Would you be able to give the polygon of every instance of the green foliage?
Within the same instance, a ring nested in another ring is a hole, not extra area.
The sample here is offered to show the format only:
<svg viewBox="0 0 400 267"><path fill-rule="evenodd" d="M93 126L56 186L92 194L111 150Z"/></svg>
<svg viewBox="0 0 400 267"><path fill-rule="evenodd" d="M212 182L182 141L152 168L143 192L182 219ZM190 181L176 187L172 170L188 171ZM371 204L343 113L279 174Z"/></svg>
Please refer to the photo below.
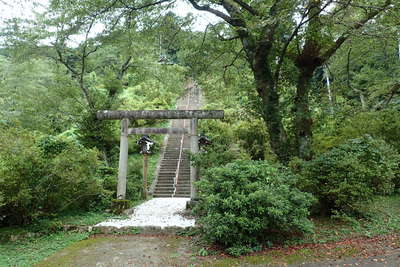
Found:
<svg viewBox="0 0 400 267"><path fill-rule="evenodd" d="M366 35L359 36L355 35L350 42L344 45L333 58L330 65L330 69L333 73L334 77L333 86L335 91L349 103L354 106L375 109L375 107L399 107L399 96L393 95L391 101L385 103L394 86L398 85L398 77L400 73L398 50L398 38L376 38ZM392 13L386 13L386 22L381 21L377 22L382 25L386 25L384 32L379 33L386 36L397 36L397 32L394 27L389 25L396 23ZM376 25L371 25L365 31L372 32L379 28L379 32L384 29ZM361 104L361 94L365 102Z"/></svg>
<svg viewBox="0 0 400 267"><path fill-rule="evenodd" d="M20 240L13 242L9 242L3 243L0 247L0 262L0 266L32 266L46 257L76 242L84 239L88 237L88 233L60 232L38 237L33 237Z"/></svg>
<svg viewBox="0 0 400 267"><path fill-rule="evenodd" d="M40 141L39 139L38 146L42 151L45 157L49 157L54 156L60 153L64 150L68 148L68 142L65 140L63 140L54 136L45 136L40 139Z"/></svg>
<svg viewBox="0 0 400 267"><path fill-rule="evenodd" d="M238 159L248 159L248 157L236 144L236 140L233 132L231 128L229 123L219 121L215 120L202 120L200 126L201 132L205 133L212 140L212 144L201 148L201 152L196 155L192 155L191 160L193 160L195 165L199 166L202 168L207 169L213 167L221 166Z"/></svg>
<svg viewBox="0 0 400 267"><path fill-rule="evenodd" d="M18 121L21 126L28 129L41 131L52 134L56 134L67 129L70 125L76 110L79 110L79 102L75 100L80 94L66 77L65 71L59 68L52 62L46 59L36 59L33 57L24 57L22 61L12 57L4 57L0 56L0 115L4 121Z"/></svg>
<svg viewBox="0 0 400 267"><path fill-rule="evenodd" d="M266 156L271 158L272 154L270 149L268 146L268 134L266 130L265 125L261 119L252 118L246 121L240 121L235 129L235 134L237 137L240 145L249 155L253 160L265 160L267 151L271 152Z"/></svg>
<svg viewBox="0 0 400 267"><path fill-rule="evenodd" d="M194 211L201 216L198 221L202 228L202 233L206 240L226 247L229 254L237 255L248 252L261 244L274 238L312 232L312 223L306 218L309 214L309 208L314 200L311 194L301 192L295 187L296 179L290 172L282 167L271 165L262 161L236 161L223 167L209 169L198 185L201 201Z"/></svg>
<svg viewBox="0 0 400 267"><path fill-rule="evenodd" d="M12 128L0 131L0 194L2 198L0 205L1 216L0 224L26 224L37 218L52 215L63 210L76 209L88 209L97 206L103 199L107 199L108 193L102 189L101 184L97 176L98 164L98 151L86 149L73 142L59 141L53 137L42 137L37 141L38 137L21 129Z"/></svg>
<svg viewBox="0 0 400 267"><path fill-rule="evenodd" d="M368 135L364 137L350 140L346 143L332 149L318 156L313 160L308 162L304 162L300 160L293 160L291 163L292 169L300 174L299 185L300 189L313 194L318 198L319 204L320 212L325 213L342 212L350 214L357 212L361 203L372 199L374 195L387 195L393 193L394 189L394 180L398 171L398 166L400 159L399 154L390 146L383 141L374 139Z"/></svg>
<svg viewBox="0 0 400 267"><path fill-rule="evenodd" d="M353 117L348 118L345 122L343 127L340 132L340 136L343 138L353 138L368 134L376 138L382 139L386 142L391 145L400 153L400 119L400 110L381 110L383 111L368 112L364 112L360 113Z"/></svg>
<svg viewBox="0 0 400 267"><path fill-rule="evenodd" d="M79 140L85 147L92 148L96 148L101 151L107 153L107 156L112 156L111 151L116 144L117 144L114 133L117 132L117 124L112 121L102 121L97 119L95 113L89 110L82 113L78 120L77 128L76 132Z"/></svg>
<svg viewBox="0 0 400 267"><path fill-rule="evenodd" d="M349 139L361 137L366 134L370 135L375 138L381 139L394 147L400 153L400 140L398 137L400 134L400 111L392 109L378 111L362 112L350 115L348 114L338 114L336 120L329 119L328 126L322 126L319 132L315 136L314 145L316 152L324 152L336 145L344 143ZM354 111L349 112L353 113Z"/></svg>
<svg viewBox="0 0 400 267"><path fill-rule="evenodd" d="M142 187L142 173L141 175L142 168L133 168L128 167L127 183L126 188L126 199L133 201L137 201L137 200L141 199ZM103 180L103 185L104 189L113 192L112 197L117 198L116 194L117 182L118 184L117 177L118 177L117 170L114 170L113 175L106 175ZM132 166L130 163L128 166ZM131 163L131 158L129 162Z"/></svg>

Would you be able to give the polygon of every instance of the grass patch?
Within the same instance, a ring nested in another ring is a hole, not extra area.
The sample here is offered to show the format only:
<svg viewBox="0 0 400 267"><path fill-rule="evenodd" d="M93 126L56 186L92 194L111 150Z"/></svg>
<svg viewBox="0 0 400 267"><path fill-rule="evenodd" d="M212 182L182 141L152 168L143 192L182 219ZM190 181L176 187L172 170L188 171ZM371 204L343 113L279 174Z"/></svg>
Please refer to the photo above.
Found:
<svg viewBox="0 0 400 267"><path fill-rule="evenodd" d="M56 218L64 224L75 225L82 225L80 226L91 225L96 224L107 219L115 218L119 218L121 216L117 216L113 214L102 212L87 212L83 213L73 213L65 214Z"/></svg>
<svg viewBox="0 0 400 267"><path fill-rule="evenodd" d="M46 257L63 248L88 237L90 233L66 232L62 231L63 225L89 226L111 218L121 218L117 216L107 213L85 212L87 213L66 213L54 218L49 218L40 220L30 225L23 227L6 227L0 228L0 266L30 266Z"/></svg>
<svg viewBox="0 0 400 267"><path fill-rule="evenodd" d="M358 220L352 219L346 222L346 218L344 221L344 227L341 228L345 231L341 232L344 238L349 233L353 235L370 237L392 233L400 233L400 194L389 196L382 197L384 196L376 197L375 199L371 204L365 205L364 210L365 208L366 217Z"/></svg>
<svg viewBox="0 0 400 267"><path fill-rule="evenodd" d="M88 237L89 233L60 232L37 237L26 238L12 242L10 241L0 244L0 266L16 266L20 267L25 266L31 266L48 256L61 249L70 245L71 244L84 239Z"/></svg>
<svg viewBox="0 0 400 267"><path fill-rule="evenodd" d="M325 217L312 219L315 225L315 233L301 238L290 240L284 242L285 245L296 245L312 243L323 243L334 242L345 239L360 237L371 237L393 233L400 233L400 194L389 196L382 196L376 197L372 203L366 204L363 208L365 211L366 217L357 219L345 216L336 216L331 218Z"/></svg>

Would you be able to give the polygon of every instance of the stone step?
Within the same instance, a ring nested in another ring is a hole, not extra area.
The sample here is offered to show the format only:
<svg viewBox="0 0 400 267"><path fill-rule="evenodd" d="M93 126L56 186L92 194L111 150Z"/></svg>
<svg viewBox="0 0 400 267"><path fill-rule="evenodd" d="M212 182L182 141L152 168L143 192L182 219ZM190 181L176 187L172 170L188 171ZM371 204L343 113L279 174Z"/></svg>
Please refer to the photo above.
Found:
<svg viewBox="0 0 400 267"><path fill-rule="evenodd" d="M172 184L174 183L174 179L170 179L164 178L163 179L159 179L158 182L158 184Z"/></svg>
<svg viewBox="0 0 400 267"><path fill-rule="evenodd" d="M172 196L174 192L173 190L169 191L158 191L156 190L153 195L155 194L156 195L168 195ZM187 192L182 193L185 194L187 194Z"/></svg>
<svg viewBox="0 0 400 267"><path fill-rule="evenodd" d="M166 194L162 193L164 194L159 193L155 193L154 192L153 197L168 198L172 197L172 194Z"/></svg>
<svg viewBox="0 0 400 267"><path fill-rule="evenodd" d="M168 188L166 187L170 188L174 188L173 187L174 184L172 183L166 184L168 183L161 184L163 183L159 184L155 187L158 188Z"/></svg>
<svg viewBox="0 0 400 267"><path fill-rule="evenodd" d="M179 183L177 184L177 188L190 188L190 183L189 182L187 183Z"/></svg>
<svg viewBox="0 0 400 267"><path fill-rule="evenodd" d="M172 195L174 192L173 188L172 190L156 190L155 189L154 194L168 194Z"/></svg>
<svg viewBox="0 0 400 267"><path fill-rule="evenodd" d="M172 180L159 180L156 186L166 186L173 185L174 183L174 181Z"/></svg>
<svg viewBox="0 0 400 267"><path fill-rule="evenodd" d="M190 198L190 193L188 194L175 194L174 198L175 197L181 197Z"/></svg>
<svg viewBox="0 0 400 267"><path fill-rule="evenodd" d="M166 185L160 184L162 185L158 185L157 184L156 189L174 189L174 185L172 184L167 184L169 185L165 184Z"/></svg>
<svg viewBox="0 0 400 267"><path fill-rule="evenodd" d="M175 194L189 194L190 196L190 189L188 190L178 190L178 188L175 192Z"/></svg>
<svg viewBox="0 0 400 267"><path fill-rule="evenodd" d="M163 179L158 179L158 183L156 184L173 184L174 182L174 180L173 179L169 179L165 178Z"/></svg>
<svg viewBox="0 0 400 267"><path fill-rule="evenodd" d="M184 160L186 159L180 160L179 160L176 158L172 159L166 159L162 160L161 164L166 165L175 165L179 163L179 161L182 165L182 163L189 164L189 160Z"/></svg>
<svg viewBox="0 0 400 267"><path fill-rule="evenodd" d="M168 169L166 168L164 169L160 169L159 173L162 174L174 174L176 173L176 169L172 168L173 169L169 168ZM188 170L184 170L179 172L179 173L183 173L187 172L185 173L190 174L190 171Z"/></svg>

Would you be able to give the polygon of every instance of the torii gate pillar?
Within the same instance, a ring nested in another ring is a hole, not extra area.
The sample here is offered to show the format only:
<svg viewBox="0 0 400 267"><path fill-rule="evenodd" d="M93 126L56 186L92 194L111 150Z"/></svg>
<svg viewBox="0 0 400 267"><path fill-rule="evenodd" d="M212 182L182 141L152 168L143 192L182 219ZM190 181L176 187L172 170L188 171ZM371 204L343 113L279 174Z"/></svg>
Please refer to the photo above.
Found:
<svg viewBox="0 0 400 267"><path fill-rule="evenodd" d="M117 196L118 199L125 199L126 191L126 182L128 166L128 135L129 119L125 118L121 120L121 128L120 147L119 164L118 175Z"/></svg>
<svg viewBox="0 0 400 267"><path fill-rule="evenodd" d="M197 131L198 125L198 120L197 118L193 118L192 120L191 118L190 129L190 150L192 154L197 154L199 150L198 139ZM191 198L192 200L196 198L197 197L196 192L195 183L198 179L198 169L195 165L194 167L191 163L190 168L190 180Z"/></svg>

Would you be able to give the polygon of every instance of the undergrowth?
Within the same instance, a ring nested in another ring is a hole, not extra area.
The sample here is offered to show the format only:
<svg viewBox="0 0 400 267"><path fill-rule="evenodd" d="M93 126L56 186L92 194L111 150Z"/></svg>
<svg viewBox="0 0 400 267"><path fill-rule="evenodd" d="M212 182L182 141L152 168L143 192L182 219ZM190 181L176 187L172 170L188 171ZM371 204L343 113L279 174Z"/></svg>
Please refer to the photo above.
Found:
<svg viewBox="0 0 400 267"><path fill-rule="evenodd" d="M59 250L76 242L87 238L91 234L87 232L63 231L63 225L89 226L111 218L121 218L112 214L104 213L87 212L89 213L73 213L63 214L54 218L41 219L28 226L22 227L6 227L0 228L0 266L16 266L20 267L25 266L31 266Z"/></svg>

